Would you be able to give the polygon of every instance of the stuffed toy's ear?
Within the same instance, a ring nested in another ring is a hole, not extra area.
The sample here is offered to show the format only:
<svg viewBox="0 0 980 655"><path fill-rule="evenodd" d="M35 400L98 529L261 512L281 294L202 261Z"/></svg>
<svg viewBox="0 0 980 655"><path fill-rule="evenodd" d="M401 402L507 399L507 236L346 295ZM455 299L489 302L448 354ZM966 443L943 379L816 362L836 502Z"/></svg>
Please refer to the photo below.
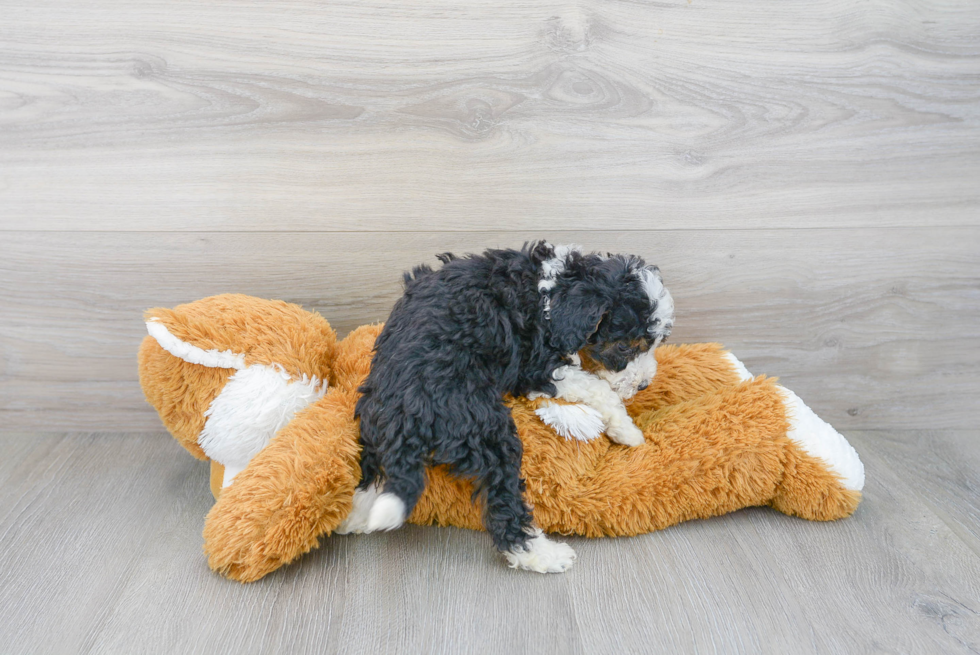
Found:
<svg viewBox="0 0 980 655"><path fill-rule="evenodd" d="M562 294L556 294L551 298L550 325L551 335L550 340L552 345L564 353L575 353L586 346L590 337L595 333L604 315L609 310L609 301L583 285L575 285Z"/></svg>

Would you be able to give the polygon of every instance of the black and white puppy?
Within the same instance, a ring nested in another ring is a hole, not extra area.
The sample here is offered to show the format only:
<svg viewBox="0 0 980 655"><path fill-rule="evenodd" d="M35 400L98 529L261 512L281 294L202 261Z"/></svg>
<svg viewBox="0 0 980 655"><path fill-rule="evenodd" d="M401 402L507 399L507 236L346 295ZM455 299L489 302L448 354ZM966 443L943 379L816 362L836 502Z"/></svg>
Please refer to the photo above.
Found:
<svg viewBox="0 0 980 655"><path fill-rule="evenodd" d="M649 383L657 367L652 350L671 330L674 308L656 267L647 267L639 256L585 254L577 248L537 242L520 249L488 250L481 255L440 255L441 269L421 265L405 276L405 288L376 342L371 369L356 407L360 428L362 479L351 514L337 532L366 532L398 528L413 509L425 486L425 466L445 464L460 477L473 479L484 504L484 523L496 546L513 566L543 572L564 572L576 557L570 546L549 541L532 524L532 514L522 498L525 487L521 474L522 445L503 395L543 394L589 405L600 414L609 438L628 445L643 443L643 435L631 422L621 401ZM577 352L583 351L602 367L598 375L582 370Z"/></svg>

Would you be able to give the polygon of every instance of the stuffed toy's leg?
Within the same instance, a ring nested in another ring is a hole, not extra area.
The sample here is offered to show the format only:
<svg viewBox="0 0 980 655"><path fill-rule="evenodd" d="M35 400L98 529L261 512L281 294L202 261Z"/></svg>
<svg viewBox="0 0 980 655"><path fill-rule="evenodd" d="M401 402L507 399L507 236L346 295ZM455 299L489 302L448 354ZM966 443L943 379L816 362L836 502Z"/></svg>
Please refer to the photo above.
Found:
<svg viewBox="0 0 980 655"><path fill-rule="evenodd" d="M351 419L356 398L353 394L333 390L301 412L267 444L235 479L233 484L222 489L217 501L209 513L204 527L205 549L211 568L239 581L254 581L316 547L319 536L333 531L350 512L355 487L359 479L359 450L355 423Z"/></svg>
<svg viewBox="0 0 980 655"><path fill-rule="evenodd" d="M221 472L212 471L212 489L218 500L208 515L204 529L205 549L211 568L241 582L254 581L316 547L320 536L341 531L341 523L350 518L355 501L355 488L360 480L358 432L353 415L358 395L356 389L369 371L371 349L381 326L362 326L348 335L337 350L332 365L330 389L325 396L297 414L249 463L230 485L216 491Z"/></svg>
<svg viewBox="0 0 980 655"><path fill-rule="evenodd" d="M680 402L693 400L705 393L721 390L755 378L732 353L723 350L719 344L691 344L661 348L657 350L658 374L650 388L638 396L628 409L633 416L639 416L646 412L671 406ZM816 415L796 394L777 383L775 388L781 398L788 424L787 437L807 454L823 462L839 477L846 488L858 491L864 487L864 468L857 454L844 437Z"/></svg>
<svg viewBox="0 0 980 655"><path fill-rule="evenodd" d="M816 415L795 393L781 385L774 385L785 409L788 426L787 435L790 445L787 449L786 475L770 504L779 511L813 520L829 520L851 515L859 502L865 479L864 466L855 450L840 433ZM729 352L726 356L733 362L742 382L753 379L746 367ZM827 482L828 475L837 485Z"/></svg>

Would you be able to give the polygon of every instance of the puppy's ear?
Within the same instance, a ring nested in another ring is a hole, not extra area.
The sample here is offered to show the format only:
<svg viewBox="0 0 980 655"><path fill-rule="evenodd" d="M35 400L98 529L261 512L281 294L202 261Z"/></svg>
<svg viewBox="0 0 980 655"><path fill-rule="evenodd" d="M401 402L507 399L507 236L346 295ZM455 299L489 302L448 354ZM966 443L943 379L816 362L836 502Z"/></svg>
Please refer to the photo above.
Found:
<svg viewBox="0 0 980 655"><path fill-rule="evenodd" d="M525 248L528 252L533 264L538 266L543 262L553 258L555 255L554 247L546 241L538 241L536 242L525 243Z"/></svg>
<svg viewBox="0 0 980 655"><path fill-rule="evenodd" d="M569 293L555 296L552 300L550 316L551 338L551 345L565 354L575 353L587 345L589 339L596 330L604 315L609 309L608 302L591 293L576 293L574 287Z"/></svg>

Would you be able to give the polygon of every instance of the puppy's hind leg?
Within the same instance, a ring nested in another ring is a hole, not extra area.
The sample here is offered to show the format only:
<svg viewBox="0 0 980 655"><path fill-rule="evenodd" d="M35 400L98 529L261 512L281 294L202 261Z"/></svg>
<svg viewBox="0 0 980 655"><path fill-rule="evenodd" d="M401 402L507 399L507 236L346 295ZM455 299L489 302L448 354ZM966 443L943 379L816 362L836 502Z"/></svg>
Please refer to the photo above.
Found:
<svg viewBox="0 0 980 655"><path fill-rule="evenodd" d="M510 567L544 573L562 573L570 568L576 558L574 550L566 544L549 540L540 529L534 528L529 533L529 538L523 547L517 547L511 550L502 551Z"/></svg>
<svg viewBox="0 0 980 655"><path fill-rule="evenodd" d="M576 557L572 548L566 544L550 541L541 531L532 525L532 514L523 499L525 485L520 475L522 448L509 412L504 408L505 423L496 446L488 449L485 467L479 481L486 498L485 523L497 549L502 552L511 567L544 573L560 573L570 568Z"/></svg>

